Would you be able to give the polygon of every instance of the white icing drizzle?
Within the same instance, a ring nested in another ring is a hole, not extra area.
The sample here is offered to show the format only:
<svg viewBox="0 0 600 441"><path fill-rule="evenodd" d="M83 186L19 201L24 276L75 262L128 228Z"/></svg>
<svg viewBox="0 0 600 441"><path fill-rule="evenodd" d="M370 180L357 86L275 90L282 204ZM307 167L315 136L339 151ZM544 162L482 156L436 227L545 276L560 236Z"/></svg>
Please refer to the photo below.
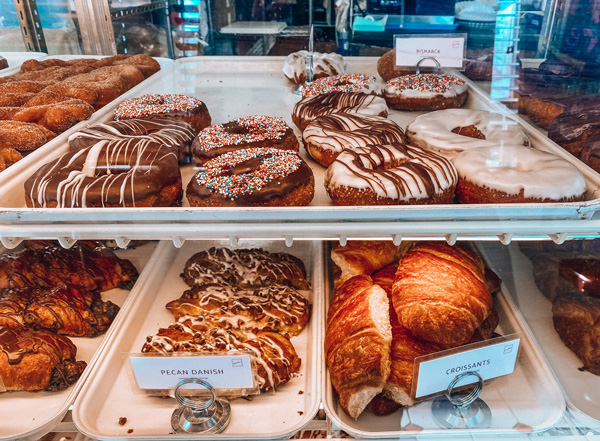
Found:
<svg viewBox="0 0 600 441"><path fill-rule="evenodd" d="M502 119L502 115L481 110L459 109L445 109L426 113L415 118L406 128L406 134L411 144L433 150L451 158L464 150L480 147L496 146L500 141L505 141L510 144L529 146L529 139L522 127L508 116L506 125L498 124ZM486 139L473 138L453 133L452 130L458 127L467 127L474 126L484 135Z"/></svg>
<svg viewBox="0 0 600 441"><path fill-rule="evenodd" d="M490 147L477 148L465 151L456 156L453 160L460 177L478 186L486 187L514 195L519 194L522 189L525 197L540 199L560 199L583 195L586 190L586 183L583 175L576 167L567 161L550 153L522 146L510 145L501 146L497 145Z"/></svg>
<svg viewBox="0 0 600 441"><path fill-rule="evenodd" d="M310 122L302 134L305 143L314 145L321 149L335 153L339 153L345 148L364 146L371 144L386 144L394 142L404 142L405 138L403 130L393 121L383 117L356 114L338 113L319 117Z"/></svg>
<svg viewBox="0 0 600 441"><path fill-rule="evenodd" d="M358 147L351 150L347 149L342 152L326 171L325 185L330 195L335 187L342 187L371 191L381 198L390 198L399 201L427 198L441 193L457 184L458 176L456 170L449 160L433 152L419 147L396 145Z"/></svg>
<svg viewBox="0 0 600 441"><path fill-rule="evenodd" d="M342 56L335 53L327 53L313 52L313 73L315 77L337 75L344 74L345 70L345 64ZM285 58L282 69L285 76L291 81L297 84L303 83L306 78L306 57L309 51L302 50L297 52L291 53Z"/></svg>
<svg viewBox="0 0 600 441"><path fill-rule="evenodd" d="M295 289L282 285L274 285L253 289L241 289L227 286L209 285L207 286L195 287L185 292L182 297L167 304L167 308L173 313L175 320L187 315L198 316L205 315L207 320L213 322L215 326L237 329L250 330L254 329L288 333L294 335L300 334L308 318L308 301Z"/></svg>
<svg viewBox="0 0 600 441"><path fill-rule="evenodd" d="M256 361L260 366L258 370L260 387L262 391L274 389L279 385L288 381L298 368L292 364L291 357L298 358L292 345L288 338L275 334L266 332L255 334L232 329L214 328L207 328L203 317L194 318L186 317L171 325L165 330L160 330L159 334L147 337L141 352L157 352L166 353L179 352L212 353L222 351L250 351L254 356ZM170 330L179 331L177 340L168 335ZM186 340L181 339L182 332L188 335Z"/></svg>

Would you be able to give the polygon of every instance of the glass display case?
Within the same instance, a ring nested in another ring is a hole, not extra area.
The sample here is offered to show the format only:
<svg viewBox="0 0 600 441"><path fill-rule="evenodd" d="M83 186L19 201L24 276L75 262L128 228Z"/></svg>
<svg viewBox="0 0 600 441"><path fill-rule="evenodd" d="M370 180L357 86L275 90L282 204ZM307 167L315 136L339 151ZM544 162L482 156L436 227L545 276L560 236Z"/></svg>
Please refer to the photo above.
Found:
<svg viewBox="0 0 600 441"><path fill-rule="evenodd" d="M35 439L420 439L595 439L600 437L598 335L600 262L599 61L600 3L596 0L479 0L448 2L425 0L237 0L67 1L0 0L0 55L9 62L0 72L0 433L0 440ZM267 153L236 147L207 160L199 144L217 142L210 126L221 125L232 139L245 134L250 120L268 131L280 121L285 120L292 151L269 147ZM126 120L138 110L129 100L156 95L181 112L147 122L132 135L113 121ZM461 97L453 109L399 107L386 90L406 81L430 103L450 89ZM61 360L46 379L22 362L50 340L65 350L45 349ZM232 182L247 171L222 172L246 154L263 168L235 195ZM301 108L326 96L372 103L341 111L329 103L318 118ZM239 353L253 361L249 384L231 383L238 376L209 364L227 362L227 370L243 366ZM273 201L301 188L295 171L302 170L302 190L310 193L310 202L277 206ZM428 38L435 42L416 62L404 62L406 41L417 49ZM333 69L321 84L299 75L314 74L324 53ZM458 39L459 67L442 60L448 38ZM170 387L160 388L137 368L153 369L165 362L156 377L172 379ZM190 105L206 118L198 129L172 118L189 117ZM339 185L360 190L338 203ZM214 163L225 177L205 185ZM330 161L317 153L323 144L335 151ZM326 87L358 85L366 89L322 91ZM227 193L217 202L198 202L218 191ZM45 381L44 390L26 391L28 385ZM185 390L190 377L203 392ZM107 165L128 152L129 162ZM258 204L250 196L266 186ZM83 131L91 144L76 145ZM319 136L322 120L332 124ZM431 85L440 77L453 84ZM151 200L173 197L161 206ZM290 68L291 53L301 60Z"/></svg>

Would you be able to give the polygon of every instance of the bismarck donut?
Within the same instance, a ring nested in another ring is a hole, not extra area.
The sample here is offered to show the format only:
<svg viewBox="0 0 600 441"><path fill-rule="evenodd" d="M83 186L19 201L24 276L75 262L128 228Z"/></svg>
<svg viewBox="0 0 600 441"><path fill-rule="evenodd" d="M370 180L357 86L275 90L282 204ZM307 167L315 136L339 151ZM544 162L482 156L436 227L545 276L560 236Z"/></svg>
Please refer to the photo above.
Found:
<svg viewBox="0 0 600 441"><path fill-rule="evenodd" d="M509 144L529 145L529 138L521 126L508 116L481 110L457 109L446 109L431 112L418 116L406 127L406 134L410 144L433 150L447 157L452 158L462 151L474 148L494 146L503 141Z"/></svg>
<svg viewBox="0 0 600 441"><path fill-rule="evenodd" d="M377 81L376 76L360 74L344 74L326 77L316 80L302 87L302 94L303 98L336 92L349 92L382 95L382 85Z"/></svg>
<svg viewBox="0 0 600 441"><path fill-rule="evenodd" d="M462 107L467 97L468 89L465 81L455 76L443 74L414 74L394 78L388 81L384 88L384 97L388 106L391 108L401 110L437 110Z"/></svg>
<svg viewBox="0 0 600 441"><path fill-rule="evenodd" d="M377 62L377 71L380 77L386 82L393 78L416 73L415 68L406 66L396 66L396 53L395 49L392 49L382 55ZM431 72L435 68L426 66L419 69L423 72Z"/></svg>
<svg viewBox="0 0 600 441"><path fill-rule="evenodd" d="M190 145L196 134L195 130L186 122L164 118L165 119L132 119L120 121L110 121L104 124L98 124L76 132L69 136L68 140L70 149L77 150L91 146L102 140L120 140L125 139L135 142L139 140L153 141L164 145L175 150L180 158L189 153Z"/></svg>
<svg viewBox="0 0 600 441"><path fill-rule="evenodd" d="M191 150L197 164L202 164L224 153L254 147L260 147L265 148L270 147L285 150L292 150L297 152L299 148L299 143L293 131L282 118L259 115L253 115L232 120L224 124L219 124L208 127L201 131L193 141Z"/></svg>
<svg viewBox="0 0 600 441"><path fill-rule="evenodd" d="M211 117L205 103L193 97L179 94L154 94L126 100L119 104L115 110L114 119L118 121L135 118L167 118L183 120L189 124L198 132L211 125Z"/></svg>
<svg viewBox="0 0 600 441"><path fill-rule="evenodd" d="M328 167L344 149L365 146L371 144L388 144L396 142L406 143L404 132L395 122L382 117L345 113L337 113L331 115L321 116L311 121L303 132L303 137L305 149L319 164Z"/></svg>
<svg viewBox="0 0 600 441"><path fill-rule="evenodd" d="M101 141L90 147L70 151L55 161L43 165L29 178L25 181L25 196L28 207L48 208L101 207L131 207L168 206L179 203L182 196L182 184L177 155L175 151L158 143L141 140L135 143L124 140L118 141Z"/></svg>
<svg viewBox="0 0 600 441"><path fill-rule="evenodd" d="M387 117L388 113L388 108L383 97L371 94L342 92L334 92L330 93L308 97L301 100L295 105L292 114L292 119L294 123L299 129L303 131L311 121L320 116L338 113L348 113L383 117Z"/></svg>
<svg viewBox="0 0 600 441"><path fill-rule="evenodd" d="M313 52L313 80L319 79L328 76L344 74L345 69L343 57L335 53L325 53ZM285 58L283 66L283 73L288 80L296 84L304 84L306 81L306 58L309 51L302 50L297 52L291 53Z"/></svg>
<svg viewBox="0 0 600 441"><path fill-rule="evenodd" d="M390 145L373 145L344 150L325 172L325 187L335 205L393 205L416 204L449 204L453 197L458 175L450 160L423 148L394 143Z"/></svg>
<svg viewBox="0 0 600 441"><path fill-rule="evenodd" d="M295 151L266 148L251 148L223 154L204 164L203 168L192 178L187 188L186 196L191 206L302 206L310 203L314 195L314 177L311 169Z"/></svg>
<svg viewBox="0 0 600 441"><path fill-rule="evenodd" d="M567 161L550 153L522 146L511 145L484 147L464 151L454 158L453 162L459 173L459 179L456 191L457 199L464 204L497 203L563 202L581 201L585 199L586 185L583 175L576 167Z"/></svg>

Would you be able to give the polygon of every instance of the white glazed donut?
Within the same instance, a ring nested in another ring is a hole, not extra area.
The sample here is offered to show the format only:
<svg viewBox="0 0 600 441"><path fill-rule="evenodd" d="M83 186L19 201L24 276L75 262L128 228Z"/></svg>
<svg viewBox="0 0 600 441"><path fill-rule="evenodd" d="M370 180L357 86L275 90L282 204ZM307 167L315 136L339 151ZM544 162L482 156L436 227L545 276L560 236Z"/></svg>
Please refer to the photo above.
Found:
<svg viewBox="0 0 600 441"><path fill-rule="evenodd" d="M313 80L328 76L345 74L345 64L343 58L340 54L332 53L325 53L313 52ZM306 58L309 51L302 50L297 52L291 53L285 58L283 66L283 72L288 80L296 84L304 84L306 81Z"/></svg>
<svg viewBox="0 0 600 441"><path fill-rule="evenodd" d="M412 204L435 204L448 203L452 200L458 177L456 170L451 161L431 151L417 147L395 143L391 145L372 145L344 150L325 172L325 187L335 205L389 205Z"/></svg>
<svg viewBox="0 0 600 441"><path fill-rule="evenodd" d="M319 117L311 121L303 132L304 149L319 163L327 168L344 149L365 146L371 144L389 144L395 142L406 142L404 131L395 122L384 117L345 113L339 113Z"/></svg>
<svg viewBox="0 0 600 441"><path fill-rule="evenodd" d="M515 203L538 202L567 202L583 200L586 192L586 184L583 175L574 165L563 159L550 153L522 146L511 145L497 146L477 148L464 151L454 158L453 162L459 174L459 180L456 192L458 200L462 203Z"/></svg>
<svg viewBox="0 0 600 441"><path fill-rule="evenodd" d="M529 146L529 138L521 126L507 115L507 124L502 124L503 118L501 114L481 110L459 109L446 109L431 112L418 116L406 127L406 134L411 144L433 150L453 159L461 151L479 147L488 147L496 145L502 141L508 144ZM460 127L465 135L456 133ZM474 129L475 135L469 133L470 129Z"/></svg>

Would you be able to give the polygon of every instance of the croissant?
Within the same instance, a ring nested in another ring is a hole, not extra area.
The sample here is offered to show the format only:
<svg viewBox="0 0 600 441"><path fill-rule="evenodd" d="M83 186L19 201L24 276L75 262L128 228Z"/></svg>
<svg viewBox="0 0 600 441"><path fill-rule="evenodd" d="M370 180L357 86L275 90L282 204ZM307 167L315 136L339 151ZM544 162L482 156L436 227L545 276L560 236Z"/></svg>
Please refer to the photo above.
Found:
<svg viewBox="0 0 600 441"><path fill-rule="evenodd" d="M600 375L600 299L576 292L562 294L555 298L552 307L554 326L561 339L569 349L575 353L584 364L579 370L584 370L596 375Z"/></svg>
<svg viewBox="0 0 600 441"><path fill-rule="evenodd" d="M226 285L244 288L252 288L277 284L281 284L293 287L297 289L309 289L310 285L306 279L307 275L305 267L301 260L287 253L273 253L260 249L245 249L233 250L225 248L212 248L192 255L186 263L182 276L184 280L189 286L213 284Z"/></svg>
<svg viewBox="0 0 600 441"><path fill-rule="evenodd" d="M341 407L350 417L357 418L373 398L382 391L390 372L390 348L392 337L389 315L389 303L387 295L381 287L374 284L369 276L360 275L349 279L337 288L328 312L325 339L325 355L331 381L338 394Z"/></svg>
<svg viewBox="0 0 600 441"><path fill-rule="evenodd" d="M216 328L212 327L201 331L199 326L189 326L182 322L172 323L169 327L160 329L156 335L147 337L142 349L143 353L156 352L166 353L181 352L210 353L233 350L249 351L254 355L257 362L257 372L259 379L259 384L262 391L275 390L278 386L287 382L299 371L301 362L290 339L280 334L271 332L260 332L254 334L233 329Z"/></svg>
<svg viewBox="0 0 600 441"><path fill-rule="evenodd" d="M282 285L275 285L252 289L242 289L228 286L206 285L193 287L185 291L180 298L169 302L166 307L174 316L176 320L186 316L203 316L215 326L245 330L260 330L284 333L297 336L307 324L309 316L309 303L299 292L290 287Z"/></svg>
<svg viewBox="0 0 600 441"><path fill-rule="evenodd" d="M76 361L76 346L66 337L43 330L36 331L23 327L13 327L9 328L0 326L0 384L3 383L5 389L11 391L34 391L41 390L52 391L63 390L78 380L86 366L85 361Z"/></svg>
<svg viewBox="0 0 600 441"><path fill-rule="evenodd" d="M84 289L63 285L49 288L40 288L28 287L12 289L0 290L0 325L9 326L25 325L34 329L44 329L64 335L92 337L106 332L119 310L119 307L111 302L105 302L99 296Z"/></svg>
<svg viewBox="0 0 600 441"><path fill-rule="evenodd" d="M0 289L9 288L21 288L26 286L49 287L61 285L69 285L84 288L90 291L105 291L116 287L130 288L137 278L138 273L134 266L127 260L118 258L113 252L107 249L95 249L76 245L68 250L58 246L48 246L37 248L26 248L20 251L5 254L0 257Z"/></svg>
<svg viewBox="0 0 600 441"><path fill-rule="evenodd" d="M399 245L395 245L392 241L349 241L344 247L338 244L331 250L331 258L336 266L336 271L340 273L336 278L336 286L342 283L346 280L356 275L371 275L376 271L393 262L399 260L406 251L412 246L412 242L403 242Z"/></svg>
<svg viewBox="0 0 600 441"><path fill-rule="evenodd" d="M492 297L487 287L484 274L485 268L483 262L476 253L457 246L451 246L441 242L420 242L402 257L396 275L392 291L392 302L400 323L404 327L415 337L449 347L454 347L468 342L476 330L488 316L493 306Z"/></svg>

